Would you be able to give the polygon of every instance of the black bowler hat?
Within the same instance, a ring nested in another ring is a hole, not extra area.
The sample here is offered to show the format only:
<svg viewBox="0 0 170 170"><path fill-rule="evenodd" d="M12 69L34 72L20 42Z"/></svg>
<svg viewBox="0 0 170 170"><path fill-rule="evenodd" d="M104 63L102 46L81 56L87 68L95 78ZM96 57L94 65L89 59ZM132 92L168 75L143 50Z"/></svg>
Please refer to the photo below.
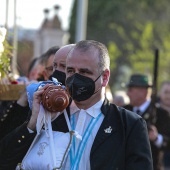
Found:
<svg viewBox="0 0 170 170"><path fill-rule="evenodd" d="M135 74L131 76L129 82L125 85L128 87L146 87L144 88L152 87L151 82L150 84L148 76L140 74Z"/></svg>

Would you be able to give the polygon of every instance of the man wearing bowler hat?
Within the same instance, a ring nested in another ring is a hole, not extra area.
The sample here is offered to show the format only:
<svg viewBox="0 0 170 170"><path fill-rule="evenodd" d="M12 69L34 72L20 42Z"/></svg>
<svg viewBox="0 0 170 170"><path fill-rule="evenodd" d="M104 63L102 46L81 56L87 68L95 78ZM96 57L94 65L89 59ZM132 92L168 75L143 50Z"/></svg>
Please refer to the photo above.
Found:
<svg viewBox="0 0 170 170"><path fill-rule="evenodd" d="M135 74L131 76L129 82L126 84L127 88L127 94L129 97L130 101L130 105L127 105L126 108L137 113L143 117L147 112L146 107L147 109L151 102L151 89L152 85L149 81L149 80L148 76L140 74ZM144 119L149 119L149 115L148 115L144 117L146 118ZM145 104L143 107L142 105L145 103Z"/></svg>
<svg viewBox="0 0 170 170"><path fill-rule="evenodd" d="M167 146L168 138L166 138L170 136L170 118L167 112L162 108L155 103L153 104L151 100L152 89L152 85L149 80L149 76L142 74L132 74L129 81L126 85L127 87L127 96L128 94L130 100L130 104L123 107L134 112L135 112L139 115L144 118L147 123L148 127L148 133L150 141L153 159L153 162L154 170L163 170L163 160L162 162L163 155L163 151L166 147Z"/></svg>

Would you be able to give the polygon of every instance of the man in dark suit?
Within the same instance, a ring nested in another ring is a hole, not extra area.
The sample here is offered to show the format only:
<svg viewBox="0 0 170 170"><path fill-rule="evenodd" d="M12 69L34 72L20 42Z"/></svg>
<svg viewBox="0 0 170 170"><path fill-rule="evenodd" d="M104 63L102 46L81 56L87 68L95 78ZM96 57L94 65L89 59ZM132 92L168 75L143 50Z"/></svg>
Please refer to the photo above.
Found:
<svg viewBox="0 0 170 170"><path fill-rule="evenodd" d="M71 104L69 114L71 127L74 133L71 149L63 165L62 169L95 170L145 170L153 170L151 153L146 124L144 120L138 115L109 103L105 96L105 88L108 83L110 75L110 61L107 49L103 44L92 40L79 41L74 48L70 52L67 57L66 66L66 87L74 102ZM21 127L20 127L2 141L0 149L0 167L7 167L9 170L9 163L15 168L16 162L21 162L36 134L36 120L40 109L41 95L43 92L49 85L48 84L34 93L32 116L30 120ZM61 115L52 122L53 131L58 131L67 132L68 128L63 115ZM34 169L34 161L37 163L38 160L33 160L32 165ZM45 163L40 160L39 164ZM61 140L61 146L64 141ZM15 152L17 154L14 158Z"/></svg>
<svg viewBox="0 0 170 170"><path fill-rule="evenodd" d="M152 87L151 82L150 84L148 76L141 74L135 74L130 77L129 83L127 83L127 96L128 94L130 100L130 104L123 107L131 111L135 112L144 118L144 119L147 123L148 127L148 132L151 145L152 154L153 158L153 162L154 170L162 170L163 168L163 160L162 162L163 154L163 148L165 148L167 144L168 140L167 140L170 135L170 118L168 113L156 103L152 103L151 99Z"/></svg>

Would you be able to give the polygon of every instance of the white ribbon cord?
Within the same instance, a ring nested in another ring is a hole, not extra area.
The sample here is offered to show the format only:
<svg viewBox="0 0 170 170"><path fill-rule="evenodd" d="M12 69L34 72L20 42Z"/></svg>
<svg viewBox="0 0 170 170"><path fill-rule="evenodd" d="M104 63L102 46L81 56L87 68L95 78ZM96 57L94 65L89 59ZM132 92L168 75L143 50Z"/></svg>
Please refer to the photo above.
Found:
<svg viewBox="0 0 170 170"><path fill-rule="evenodd" d="M53 130L51 129L53 128L49 129L49 122L51 125L51 114L49 112L45 111L44 114L44 125L45 131L47 138L51 138L53 136L50 136L49 132L50 134L50 130ZM49 119L50 116L50 121ZM49 116L49 114L50 114L50 115Z"/></svg>
<svg viewBox="0 0 170 170"><path fill-rule="evenodd" d="M56 158L55 154L56 156L56 151L55 153L56 149L55 151L54 141L52 129L51 122L51 113L47 111L46 112L46 116L47 114L48 122L47 120L48 124L47 122L48 127L47 131L49 136L50 146L51 153L52 153L53 167L56 167L57 165Z"/></svg>
<svg viewBox="0 0 170 170"><path fill-rule="evenodd" d="M70 121L67 114L66 109L64 110L64 114L66 121L69 131L73 130L72 129L71 126Z"/></svg>
<svg viewBox="0 0 170 170"><path fill-rule="evenodd" d="M37 134L39 135L44 123L45 117L45 111L42 105L43 104L40 104L40 108L37 120L36 127Z"/></svg>
<svg viewBox="0 0 170 170"><path fill-rule="evenodd" d="M82 140L82 136L76 131L74 131L74 135L77 139Z"/></svg>
<svg viewBox="0 0 170 170"><path fill-rule="evenodd" d="M75 131L74 135L75 135L77 139L82 140L82 136L85 123L86 119L86 115L87 115L85 110L81 109L79 115L78 114L78 119L75 129L74 133Z"/></svg>

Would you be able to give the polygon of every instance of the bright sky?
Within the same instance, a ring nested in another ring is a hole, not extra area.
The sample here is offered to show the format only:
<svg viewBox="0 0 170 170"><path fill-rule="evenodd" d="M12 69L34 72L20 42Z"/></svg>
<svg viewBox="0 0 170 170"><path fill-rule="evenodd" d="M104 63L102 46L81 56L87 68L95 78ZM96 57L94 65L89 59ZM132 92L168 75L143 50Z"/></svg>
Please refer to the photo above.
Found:
<svg viewBox="0 0 170 170"><path fill-rule="evenodd" d="M75 0L16 0L17 2L17 24L22 27L25 28L34 28L36 29L40 27L42 23L44 18L44 14L43 10L47 8L48 9L50 10L49 15L50 18L54 16L54 5L58 5L60 6L60 10L58 11L58 15L60 20L62 23L62 27L64 30L68 29L68 26L72 8L73 2ZM6 14L6 0L0 0L0 26L4 26L5 22ZM14 22L14 9L13 11L14 5L14 0L9 0L8 25L10 27L12 27Z"/></svg>

